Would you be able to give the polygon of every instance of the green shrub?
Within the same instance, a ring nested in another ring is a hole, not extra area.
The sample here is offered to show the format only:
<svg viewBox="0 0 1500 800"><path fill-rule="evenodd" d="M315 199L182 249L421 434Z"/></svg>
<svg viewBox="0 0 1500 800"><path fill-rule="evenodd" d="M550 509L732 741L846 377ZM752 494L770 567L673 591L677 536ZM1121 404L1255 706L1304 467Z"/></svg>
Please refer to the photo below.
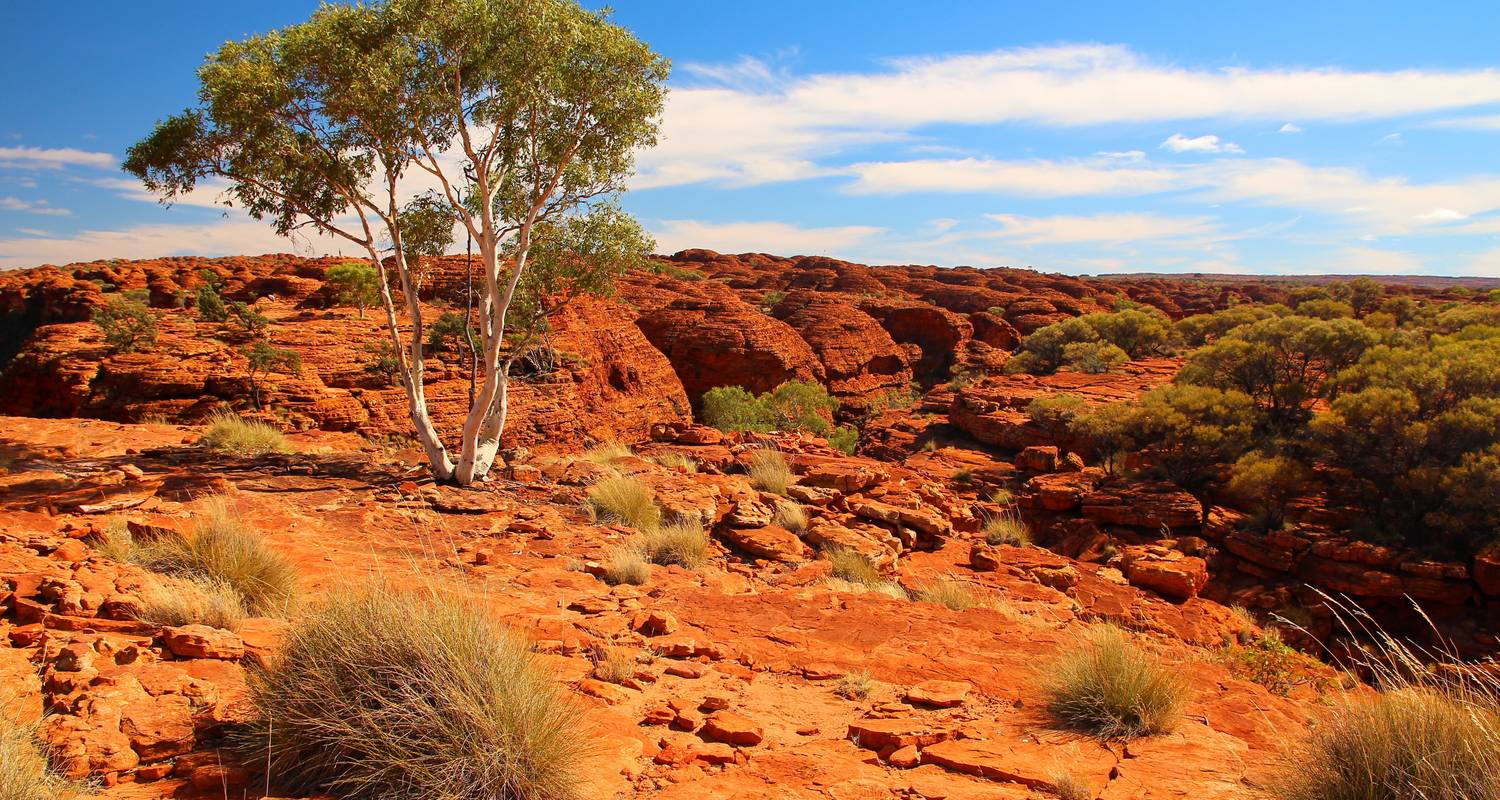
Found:
<svg viewBox="0 0 1500 800"><path fill-rule="evenodd" d="M1288 504L1304 488L1312 473L1298 461L1282 455L1267 455L1257 452L1250 452L1238 459L1231 469L1228 488L1230 492L1249 499L1256 505L1258 526L1267 531L1280 529L1286 522Z"/></svg>
<svg viewBox="0 0 1500 800"><path fill-rule="evenodd" d="M748 471L752 485L759 490L784 495L793 479L793 474L785 457L780 451L768 448L760 448L751 455Z"/></svg>
<svg viewBox="0 0 1500 800"><path fill-rule="evenodd" d="M705 423L720 430L741 432L762 430L766 424L764 408L753 394L738 386L727 386L713 388L703 394L702 401L702 418Z"/></svg>
<svg viewBox="0 0 1500 800"><path fill-rule="evenodd" d="M195 308L199 319L206 322L219 323L227 321L228 317L228 311L217 288L212 284L206 283L199 287L196 293Z"/></svg>
<svg viewBox="0 0 1500 800"><path fill-rule="evenodd" d="M656 528L661 521L661 513L651 489L635 477L623 474L614 474L601 478L590 487L587 493L587 502L597 519L614 522L644 531Z"/></svg>
<svg viewBox="0 0 1500 800"><path fill-rule="evenodd" d="M355 307L360 318L363 318L365 309L374 306L381 301L380 277L376 269L368 264L357 262L348 262L328 268L324 278L334 291L336 302L342 305Z"/></svg>
<svg viewBox="0 0 1500 800"><path fill-rule="evenodd" d="M301 372L300 355L294 351L275 347L262 340L257 340L239 351L247 360L247 376L250 383L253 404L256 409L261 409L261 393L263 380L274 372L293 374Z"/></svg>
<svg viewBox="0 0 1500 800"><path fill-rule="evenodd" d="M241 456L256 456L274 453L286 453L292 450L290 444L279 430L259 420L247 420L234 414L222 413L211 418L207 429L197 443L202 446Z"/></svg>
<svg viewBox="0 0 1500 800"><path fill-rule="evenodd" d="M784 431L806 431L826 438L834 429L830 419L839 404L822 385L812 382L788 381L757 397L744 389L736 386L716 387L703 394L701 415L704 423L724 431L755 432ZM849 432L837 433L841 442L848 442Z"/></svg>
<svg viewBox="0 0 1500 800"><path fill-rule="evenodd" d="M1129 737L1167 733L1174 729L1180 720L1188 690L1179 673L1141 650L1118 628L1106 625L1094 628L1079 645L1065 653L1047 670L1045 680L1049 711L1061 724L1102 737Z"/></svg>
<svg viewBox="0 0 1500 800"><path fill-rule="evenodd" d="M157 319L145 303L124 296L108 298L104 306L95 309L90 319L102 332L105 343L115 352L126 353L152 349L158 337Z"/></svg>
<svg viewBox="0 0 1500 800"><path fill-rule="evenodd" d="M1114 371L1118 366L1129 360L1127 353L1115 345L1105 342L1078 342L1069 344L1064 347L1062 365L1066 366L1081 372L1093 374L1102 374Z"/></svg>
<svg viewBox="0 0 1500 800"><path fill-rule="evenodd" d="M846 674L840 679L833 689L834 694L840 697L851 700L861 700L867 697L873 689L873 679L871 673L867 670Z"/></svg>
<svg viewBox="0 0 1500 800"><path fill-rule="evenodd" d="M1261 636L1244 645L1230 645L1225 649L1224 658L1231 672L1238 676L1262 685L1275 695L1286 696L1298 682L1298 669L1301 665L1304 657L1284 641L1278 629L1270 628Z"/></svg>
<svg viewBox="0 0 1500 800"><path fill-rule="evenodd" d="M827 440L832 447L850 455L855 453L860 437L860 430L852 426L839 426L827 434Z"/></svg>
<svg viewBox="0 0 1500 800"><path fill-rule="evenodd" d="M378 588L334 594L327 605L291 628L271 669L251 672L250 690L260 718L236 739L247 763L263 764L280 789L302 796L313 794L405 800L451 799L573 800L580 797L581 765L585 738L578 736L579 713L532 654L524 638L498 628L485 608L437 595Z"/></svg>

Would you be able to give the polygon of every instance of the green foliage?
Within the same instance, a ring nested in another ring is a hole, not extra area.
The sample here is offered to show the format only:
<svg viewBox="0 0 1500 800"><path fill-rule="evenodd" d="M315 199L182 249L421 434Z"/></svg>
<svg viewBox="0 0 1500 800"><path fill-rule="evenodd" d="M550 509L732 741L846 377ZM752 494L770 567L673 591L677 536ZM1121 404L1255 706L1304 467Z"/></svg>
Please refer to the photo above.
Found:
<svg viewBox="0 0 1500 800"><path fill-rule="evenodd" d="M740 387L717 387L706 392L702 399L702 417L705 423L724 431L758 432L781 431L805 431L825 437L834 434L847 444L850 433L836 433L830 418L839 404L820 383L793 380L757 397Z"/></svg>
<svg viewBox="0 0 1500 800"><path fill-rule="evenodd" d="M774 290L767 293L763 299L762 303L762 307L766 309L773 309L786 299L787 292L778 290Z"/></svg>
<svg viewBox="0 0 1500 800"><path fill-rule="evenodd" d="M1302 463L1283 455L1269 455L1253 451L1239 458L1232 467L1227 488L1234 494L1250 499L1256 504L1260 525L1263 530L1277 530L1285 524L1288 504L1306 485L1311 477L1310 471Z"/></svg>
<svg viewBox="0 0 1500 800"><path fill-rule="evenodd" d="M1355 311L1351 304L1331 299L1317 299L1300 303L1294 308L1297 315L1326 320L1355 317Z"/></svg>
<svg viewBox="0 0 1500 800"><path fill-rule="evenodd" d="M1200 347L1217 339L1240 326L1278 315L1277 309L1286 310L1282 307L1240 304L1213 313L1189 316L1177 321L1174 325L1174 334L1177 339L1188 347Z"/></svg>
<svg viewBox="0 0 1500 800"><path fill-rule="evenodd" d="M114 352L127 353L151 349L157 340L158 330L156 318L147 305L137 300L124 296L110 297L103 306L95 309L90 320L101 330L105 342Z"/></svg>
<svg viewBox="0 0 1500 800"><path fill-rule="evenodd" d="M853 426L840 426L827 433L826 438L831 446L851 456L855 453L860 436L860 430Z"/></svg>
<svg viewBox="0 0 1500 800"><path fill-rule="evenodd" d="M253 306L241 301L234 301L229 304L229 312L245 331L249 335L254 338L262 338L269 329L270 321L265 315Z"/></svg>
<svg viewBox="0 0 1500 800"><path fill-rule="evenodd" d="M198 288L195 298L195 306L199 320L218 324L228 320L228 312L216 286L211 283L206 283Z"/></svg>
<svg viewBox="0 0 1500 800"><path fill-rule="evenodd" d="M365 309L374 306L381 300L380 278L375 268L366 263L356 262L347 262L330 267L325 274L325 280L334 290L336 302L342 305L355 307L360 318L363 318Z"/></svg>
<svg viewBox="0 0 1500 800"><path fill-rule="evenodd" d="M1120 365L1129 360L1128 354L1122 349L1110 342L1077 342L1066 345L1063 350L1063 366L1085 373L1101 374L1113 371Z"/></svg>
<svg viewBox="0 0 1500 800"><path fill-rule="evenodd" d="M1123 421L1124 432L1140 445L1148 446L1157 471L1190 491L1200 491L1212 480L1215 466L1232 462L1249 449L1254 439L1255 406L1249 396L1237 391L1190 385L1169 385L1146 392L1138 398L1133 411Z"/></svg>
<svg viewBox="0 0 1500 800"><path fill-rule="evenodd" d="M1278 629L1271 628L1248 644L1232 644L1226 647L1223 656L1231 672L1238 676L1266 687L1271 693L1281 696L1287 696L1293 688L1301 682L1299 676L1305 657L1284 641Z"/></svg>
<svg viewBox="0 0 1500 800"><path fill-rule="evenodd" d="M387 340L383 338L377 342L364 344L360 348L367 356L367 360L362 369L363 372L379 379L387 385L400 385L400 363L393 345Z"/></svg>
<svg viewBox="0 0 1500 800"><path fill-rule="evenodd" d="M1158 311L1139 308L1127 308L1111 313L1096 313L1068 319L1040 328L1023 339L1019 352L1006 366L1007 371L1047 374L1065 365L1091 371L1107 371L1124 360L1162 354L1168 351L1172 335L1172 323ZM1069 347L1073 348L1073 360L1069 358Z"/></svg>
<svg viewBox="0 0 1500 800"><path fill-rule="evenodd" d="M426 270L420 267L423 258L441 256L452 246L454 238L454 227L459 221L438 196L428 194L417 197L408 202L398 214L396 228L401 238L401 249L407 265L412 271L416 284L413 288L419 290L425 282Z"/></svg>
<svg viewBox="0 0 1500 800"><path fill-rule="evenodd" d="M1178 376L1178 382L1241 392L1250 397L1262 414L1265 423L1276 435L1291 436L1311 417L1314 405L1328 393L1327 379L1357 361L1377 340L1376 334L1356 321L1346 319L1320 320L1298 316L1268 318L1233 329L1214 342L1192 353Z"/></svg>
<svg viewBox="0 0 1500 800"><path fill-rule="evenodd" d="M451 800L574 800L581 797L583 738L578 735L579 713L536 659L524 637L501 629L481 606L430 590L421 592L379 587L331 593L326 605L290 628L271 667L251 671L249 684L258 719L235 738L246 763L262 764L284 794L413 800L444 798Z"/></svg>
<svg viewBox="0 0 1500 800"><path fill-rule="evenodd" d="M466 326L465 314L453 311L444 311L437 319L428 325L426 346L429 351L438 353L447 351L458 343L463 343L467 351L472 352L479 346L471 326Z"/></svg>
<svg viewBox="0 0 1500 800"><path fill-rule="evenodd" d="M252 401L256 409L261 409L261 391L264 378L273 373L295 374L301 371L301 357L294 351L275 347L262 340L257 340L240 351L247 359L247 374L252 393Z"/></svg>
<svg viewBox="0 0 1500 800"><path fill-rule="evenodd" d="M1067 439L1077 418L1088 410L1088 404L1081 397L1071 394L1058 394L1034 398L1027 406L1027 412L1030 419L1037 427L1041 429L1048 440L1056 444L1061 452L1067 452Z"/></svg>

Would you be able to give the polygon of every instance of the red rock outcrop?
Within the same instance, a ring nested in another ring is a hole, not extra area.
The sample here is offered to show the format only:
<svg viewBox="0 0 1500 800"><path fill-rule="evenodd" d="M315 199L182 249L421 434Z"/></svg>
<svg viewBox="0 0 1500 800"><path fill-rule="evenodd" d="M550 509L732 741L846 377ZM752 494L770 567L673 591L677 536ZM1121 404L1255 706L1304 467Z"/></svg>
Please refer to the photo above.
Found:
<svg viewBox="0 0 1500 800"><path fill-rule="evenodd" d="M788 294L773 310L773 316L791 326L811 348L821 363L830 392L858 411L862 409L882 391L905 389L912 376L905 353L873 318L857 308L832 296L799 289Z"/></svg>

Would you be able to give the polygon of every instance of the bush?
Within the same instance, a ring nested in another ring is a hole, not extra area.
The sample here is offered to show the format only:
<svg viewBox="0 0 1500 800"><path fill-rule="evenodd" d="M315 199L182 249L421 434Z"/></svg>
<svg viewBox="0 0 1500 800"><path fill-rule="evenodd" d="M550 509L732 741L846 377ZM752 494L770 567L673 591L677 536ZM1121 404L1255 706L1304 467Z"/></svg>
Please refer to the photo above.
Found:
<svg viewBox="0 0 1500 800"><path fill-rule="evenodd" d="M861 671L844 675L835 686L833 690L834 694L840 697L851 700L860 700L866 698L870 693L873 687L873 679L871 673L866 669Z"/></svg>
<svg viewBox="0 0 1500 800"><path fill-rule="evenodd" d="M643 585L650 579L650 563L638 546L624 545L612 550L607 558L601 577L610 585L628 584L633 585Z"/></svg>
<svg viewBox="0 0 1500 800"><path fill-rule="evenodd" d="M202 446L241 456L256 456L274 453L289 453L292 448L280 431L266 423L256 420L247 420L233 414L224 413L216 415L210 419L208 428L197 443Z"/></svg>
<svg viewBox="0 0 1500 800"><path fill-rule="evenodd" d="M212 284L206 283L197 289L195 304L198 318L204 322L221 323L228 320L228 311L217 288Z"/></svg>
<svg viewBox="0 0 1500 800"><path fill-rule="evenodd" d="M244 302L236 301L230 303L228 309L230 313L249 335L255 338L263 337L269 328L270 322L269 318L252 306Z"/></svg>
<svg viewBox="0 0 1500 800"><path fill-rule="evenodd" d="M1064 654L1047 672L1045 689L1049 697L1048 710L1061 724L1102 737L1130 737L1168 733L1177 726L1186 700L1187 688L1177 672L1165 666L1133 644L1120 629L1107 625L1094 628L1080 645Z"/></svg>
<svg viewBox="0 0 1500 800"><path fill-rule="evenodd" d="M694 459L681 453L665 453L654 457L650 459L661 466L691 474L699 472L700 464Z"/></svg>
<svg viewBox="0 0 1500 800"><path fill-rule="evenodd" d="M690 569L700 565L707 556L708 538L702 526L684 521L677 521L648 531L643 536L642 549L646 558L654 564L665 565L677 564Z"/></svg>
<svg viewBox="0 0 1500 800"><path fill-rule="evenodd" d="M868 558L854 550L842 547L835 546L822 549L822 557L829 562L833 576L851 583L870 586L880 583L883 579L878 569Z"/></svg>
<svg viewBox="0 0 1500 800"><path fill-rule="evenodd" d="M745 432L762 430L767 423L765 409L753 394L738 386L727 386L713 388L703 394L702 401L702 419L706 424L724 431Z"/></svg>
<svg viewBox="0 0 1500 800"><path fill-rule="evenodd" d="M1105 342L1078 342L1069 344L1064 347L1062 364L1081 372L1093 374L1102 374L1110 372L1129 360L1127 353L1115 345Z"/></svg>
<svg viewBox="0 0 1500 800"><path fill-rule="evenodd" d="M247 376L250 383L253 404L256 409L262 408L261 397L262 381L272 373L277 372L292 374L300 372L301 362L299 354L294 351L275 347L262 340L258 340L248 346L240 349L240 353L247 358Z"/></svg>
<svg viewBox="0 0 1500 800"><path fill-rule="evenodd" d="M1232 467L1227 489L1232 493L1251 500L1256 506L1258 526L1267 531L1280 529L1286 522L1288 505L1311 478L1311 472L1299 462L1285 456L1250 452L1238 459Z"/></svg>
<svg viewBox="0 0 1500 800"><path fill-rule="evenodd" d="M260 718L237 739L248 763L260 763L286 792L395 800L459 799L571 800L580 796L580 766L585 738L578 736L579 715L531 653L525 639L497 628L485 609L432 594L374 588L351 594L341 593L290 631L272 668L251 673L249 686Z"/></svg>
<svg viewBox="0 0 1500 800"><path fill-rule="evenodd" d="M851 426L840 426L827 434L827 440L832 447L850 455L855 453L861 433L858 428Z"/></svg>
<svg viewBox="0 0 1500 800"><path fill-rule="evenodd" d="M334 289L336 302L342 305L355 307L360 318L363 318L365 309L373 306L380 302L380 277L375 268L367 264L356 262L347 262L329 268L325 275L326 282Z"/></svg>
<svg viewBox="0 0 1500 800"><path fill-rule="evenodd" d="M916 597L918 601L938 604L955 611L962 611L981 606L982 602L968 583L952 578L944 578L919 586L916 591Z"/></svg>
<svg viewBox="0 0 1500 800"><path fill-rule="evenodd" d="M147 350L154 346L158 336L158 328L156 318L147 305L141 301L122 296L110 298L104 306L94 310L90 319L102 332L105 343L115 352L126 353Z"/></svg>
<svg viewBox="0 0 1500 800"><path fill-rule="evenodd" d="M1275 695L1286 696L1298 682L1298 669L1304 657L1284 641L1278 629L1270 628L1261 636L1244 645L1231 645L1225 649L1224 658L1231 672L1238 676L1262 685Z"/></svg>
<svg viewBox="0 0 1500 800"><path fill-rule="evenodd" d="M814 382L788 381L757 397L738 386L717 387L706 392L702 399L702 418L705 423L724 431L755 432L784 431L804 431L827 437L834 431L831 418L839 402L829 395L825 387ZM841 442L847 442L849 432L836 433Z"/></svg>
<svg viewBox="0 0 1500 800"><path fill-rule="evenodd" d="M656 528L660 524L661 512L655 501L652 490L633 476L622 474L614 474L600 479L590 487L587 493L587 504L599 520L615 522L644 531Z"/></svg>
<svg viewBox="0 0 1500 800"><path fill-rule="evenodd" d="M779 451L767 448L760 448L751 455L748 471L752 485L757 489L777 494L784 495L793 478L793 474L783 454Z"/></svg>
<svg viewBox="0 0 1500 800"><path fill-rule="evenodd" d="M583 460L593 463L607 465L628 458L634 457L635 453L629 446L618 443L610 442L598 445L586 451L582 456Z"/></svg>

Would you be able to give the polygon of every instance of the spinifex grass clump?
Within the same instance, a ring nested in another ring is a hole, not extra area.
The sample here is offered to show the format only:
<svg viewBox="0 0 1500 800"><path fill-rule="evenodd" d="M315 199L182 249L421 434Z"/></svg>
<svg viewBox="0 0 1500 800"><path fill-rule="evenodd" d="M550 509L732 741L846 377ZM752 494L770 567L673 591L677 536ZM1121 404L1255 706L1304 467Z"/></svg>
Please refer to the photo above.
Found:
<svg viewBox="0 0 1500 800"><path fill-rule="evenodd" d="M484 609L432 593L375 588L341 596L295 625L272 668L251 674L252 696L263 718L238 739L249 763L264 765L274 784L289 792L387 800L570 800L580 797L580 762L587 737L579 736L579 715L530 652L525 641L497 627Z"/></svg>
<svg viewBox="0 0 1500 800"><path fill-rule="evenodd" d="M256 420L247 420L233 414L218 414L211 419L207 430L198 442L202 446L240 456L252 456L290 452L292 448L280 431L266 423Z"/></svg>
<svg viewBox="0 0 1500 800"><path fill-rule="evenodd" d="M708 536L702 526L688 521L680 520L644 532L641 541L642 552L651 563L662 565L678 565L689 568L699 566L707 556Z"/></svg>
<svg viewBox="0 0 1500 800"><path fill-rule="evenodd" d="M1376 629L1361 631L1376 641L1373 654L1362 666L1375 676L1380 691L1340 700L1312 732L1309 738L1292 748L1270 794L1276 800L1489 800L1500 797L1500 676L1483 666L1464 665L1448 654L1414 650ZM1330 600L1345 622L1366 620L1368 616Z"/></svg>
<svg viewBox="0 0 1500 800"><path fill-rule="evenodd" d="M779 451L767 447L755 451L751 456L748 471L752 485L759 490L784 495L793 478L793 474L783 454Z"/></svg>
<svg viewBox="0 0 1500 800"><path fill-rule="evenodd" d="M644 531L654 529L660 524L661 512L655 501L653 491L638 479L628 474L612 474L601 478L588 489L586 501L590 509L598 519L618 523Z"/></svg>
<svg viewBox="0 0 1500 800"><path fill-rule="evenodd" d="M0 691L0 800L81 800L87 796L80 785L68 780L49 770L48 758L36 736L36 725L24 724L11 717L10 711L16 700L8 691Z"/></svg>
<svg viewBox="0 0 1500 800"><path fill-rule="evenodd" d="M1136 646L1120 628L1104 625L1092 629L1083 641L1060 657L1048 671L1046 690L1049 696L1048 709L1057 720L1067 726L1106 738L1143 736L1170 732L1180 720L1187 693L1187 686L1173 670Z"/></svg>

